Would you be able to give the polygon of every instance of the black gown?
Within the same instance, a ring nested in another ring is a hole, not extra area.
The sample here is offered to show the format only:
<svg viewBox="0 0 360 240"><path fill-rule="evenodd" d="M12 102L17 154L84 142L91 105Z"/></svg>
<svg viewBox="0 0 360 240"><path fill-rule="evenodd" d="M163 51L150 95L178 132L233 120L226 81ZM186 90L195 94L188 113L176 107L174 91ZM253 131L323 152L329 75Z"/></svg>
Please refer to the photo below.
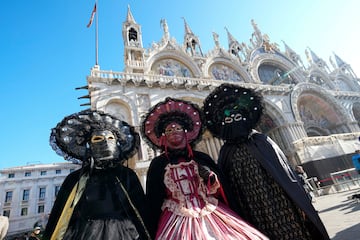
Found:
<svg viewBox="0 0 360 240"><path fill-rule="evenodd" d="M144 191L134 171L122 165L104 170L93 170L86 184L85 189L73 212L65 233L63 239L74 239L78 240L85 239L100 240L122 239L126 240L141 239L149 239L147 230L148 218L146 207ZM56 199L45 230L44 239L50 239L55 229L70 193L79 180L82 169L79 169L68 176L63 183Z"/></svg>
<svg viewBox="0 0 360 240"><path fill-rule="evenodd" d="M287 162L286 158L278 146L263 134L259 133L255 133L245 142L225 142L221 149L218 163L225 177L227 194L230 206L240 215L273 240L292 239L330 239L323 224L301 185L297 180L297 176L290 167Z"/></svg>

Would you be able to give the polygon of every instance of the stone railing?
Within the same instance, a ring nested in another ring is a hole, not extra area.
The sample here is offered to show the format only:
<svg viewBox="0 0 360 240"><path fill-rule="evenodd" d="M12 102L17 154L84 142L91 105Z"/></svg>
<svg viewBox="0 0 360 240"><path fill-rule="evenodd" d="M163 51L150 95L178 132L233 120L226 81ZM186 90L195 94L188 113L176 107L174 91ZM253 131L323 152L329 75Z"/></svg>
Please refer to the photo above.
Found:
<svg viewBox="0 0 360 240"><path fill-rule="evenodd" d="M145 65L143 61L129 60L127 62L127 66L130 67L134 67L143 68Z"/></svg>
<svg viewBox="0 0 360 240"><path fill-rule="evenodd" d="M191 90L189 89L196 88L199 90L208 89L212 90L215 87L223 83L229 83L229 81L216 80L208 78L181 77L177 76L169 76L153 74L119 72L99 70L95 68L91 70L91 74L88 78L94 82L101 82L105 83L109 85L114 81L120 82L122 85L128 83L126 82L131 82L137 86L141 84L145 84L149 87L158 86L161 88L166 88L170 87ZM270 92L274 94L281 94L288 93L291 89L290 85L275 86L251 83L236 83L241 86L260 90L265 94Z"/></svg>

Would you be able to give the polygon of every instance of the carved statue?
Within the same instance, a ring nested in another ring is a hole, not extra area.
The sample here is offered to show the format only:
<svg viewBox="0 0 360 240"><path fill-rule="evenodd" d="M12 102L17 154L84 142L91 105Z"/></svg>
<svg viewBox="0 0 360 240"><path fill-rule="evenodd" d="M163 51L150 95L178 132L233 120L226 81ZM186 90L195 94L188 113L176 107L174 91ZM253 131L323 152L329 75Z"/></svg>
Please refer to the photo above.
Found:
<svg viewBox="0 0 360 240"><path fill-rule="evenodd" d="M168 26L166 20L167 19L162 19L161 18L160 23L162 26L164 31L164 35L165 39L169 39L169 35Z"/></svg>
<svg viewBox="0 0 360 240"><path fill-rule="evenodd" d="M309 64L313 63L312 62L312 58L311 58L308 50L306 48L305 53L306 57Z"/></svg>
<svg viewBox="0 0 360 240"><path fill-rule="evenodd" d="M215 44L216 48L219 48L220 47L219 40L219 35L217 33L213 32L212 35L213 33L213 37Z"/></svg>

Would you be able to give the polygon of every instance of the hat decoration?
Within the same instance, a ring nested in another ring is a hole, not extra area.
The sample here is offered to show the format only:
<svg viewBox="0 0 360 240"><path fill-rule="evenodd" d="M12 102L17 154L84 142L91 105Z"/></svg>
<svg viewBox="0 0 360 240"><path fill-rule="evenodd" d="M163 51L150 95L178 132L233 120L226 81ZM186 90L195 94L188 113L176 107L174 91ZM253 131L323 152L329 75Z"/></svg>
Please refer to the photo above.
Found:
<svg viewBox="0 0 360 240"><path fill-rule="evenodd" d="M161 148L163 144L161 137L167 125L172 122L175 122L182 126L185 130L188 143L193 143L199 140L201 134L203 130L202 121L203 117L200 108L196 105L187 101L168 97L151 108L143 120L142 127L141 131L144 136L146 141L154 148Z"/></svg>
<svg viewBox="0 0 360 240"><path fill-rule="evenodd" d="M50 141L51 146L55 152L66 159L75 163L79 163L82 161L87 160L87 156L91 134L97 130L109 130L117 137L117 145L120 151L120 155L117 160L120 161L125 160L134 155L139 145L139 135L135 132L134 128L124 121L118 119L113 116L100 111L90 110L85 110L66 117L51 130Z"/></svg>
<svg viewBox="0 0 360 240"><path fill-rule="evenodd" d="M240 109L246 111L248 116L247 119L243 118L242 120L250 123L252 127L255 127L259 121L263 113L263 99L261 95L252 89L246 88L233 84L224 83L219 86L212 91L204 101L203 111L205 118L205 123L210 132L216 137L220 137L221 131L221 126L225 124L224 122L224 118L229 116L233 110Z"/></svg>

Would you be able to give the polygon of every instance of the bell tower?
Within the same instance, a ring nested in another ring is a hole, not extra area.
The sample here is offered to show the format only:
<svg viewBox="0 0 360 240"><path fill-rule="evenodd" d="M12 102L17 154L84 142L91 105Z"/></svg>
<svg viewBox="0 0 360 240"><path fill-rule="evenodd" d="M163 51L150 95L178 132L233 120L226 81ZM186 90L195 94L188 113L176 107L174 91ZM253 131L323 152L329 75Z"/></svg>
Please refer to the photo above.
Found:
<svg viewBox="0 0 360 240"><path fill-rule="evenodd" d="M130 73L144 73L144 50L142 41L141 25L137 24L133 17L129 6L128 5L127 17L125 22L123 23L122 32L124 44L124 58L125 72Z"/></svg>

